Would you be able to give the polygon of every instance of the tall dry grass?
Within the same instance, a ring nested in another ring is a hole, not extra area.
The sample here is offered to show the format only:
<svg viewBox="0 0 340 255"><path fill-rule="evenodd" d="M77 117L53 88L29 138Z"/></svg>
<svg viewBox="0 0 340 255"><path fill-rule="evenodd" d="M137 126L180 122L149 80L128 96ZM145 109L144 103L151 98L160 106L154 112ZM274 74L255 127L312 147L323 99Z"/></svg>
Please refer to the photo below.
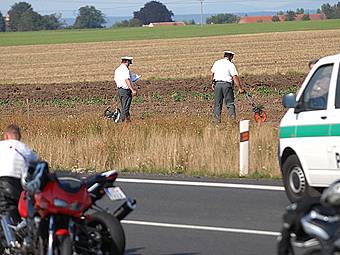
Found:
<svg viewBox="0 0 340 255"><path fill-rule="evenodd" d="M79 117L58 117L54 118L38 117L32 117L28 120L26 116L7 117L0 120L0 128L4 128L9 123L16 123L23 128L23 140L38 152L43 159L48 161L53 169L64 169L105 170L115 168L122 170L164 173L181 173L191 175L226 176L230 177L238 175L239 163L239 128L236 122L217 125L205 119L163 117L159 118L149 118L145 120L136 120L130 123L115 124L93 115L87 115ZM255 125L251 127L250 142L250 176L257 176L262 175L274 177L279 176L279 172L276 154L277 140L277 130L268 124L261 127Z"/></svg>

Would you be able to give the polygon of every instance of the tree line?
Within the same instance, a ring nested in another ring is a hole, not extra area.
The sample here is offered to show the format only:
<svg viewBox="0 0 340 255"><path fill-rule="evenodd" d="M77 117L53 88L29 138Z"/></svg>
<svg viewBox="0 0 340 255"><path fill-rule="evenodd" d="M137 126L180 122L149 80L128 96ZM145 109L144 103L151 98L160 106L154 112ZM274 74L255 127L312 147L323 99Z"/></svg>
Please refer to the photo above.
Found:
<svg viewBox="0 0 340 255"><path fill-rule="evenodd" d="M272 21L275 22L281 21L280 20L279 16L284 16L284 20L287 21L294 21L298 15L302 15L301 20L310 20L309 14L304 12L306 11L302 8L297 8L296 11L291 10L284 12L285 11L280 11L275 15L272 17ZM336 3L338 4L330 5L329 3L325 4L322 5L321 8L317 9L317 13L322 13L325 15L326 19L340 19L340 2ZM219 14L212 16L206 20L207 24L213 24L234 23L238 23L241 17L231 14L228 13L224 14Z"/></svg>
<svg viewBox="0 0 340 255"><path fill-rule="evenodd" d="M0 32L9 31L26 31L49 30L54 30L64 28L67 26L61 20L61 15L58 14L42 15L34 11L31 5L25 2L19 2L12 5L5 18L0 11ZM157 1L148 2L138 11L133 11L133 18L129 20L124 20L115 24L114 27L136 27L155 22L169 22L173 21L174 13L163 4ZM93 6L86 6L79 8L77 16L73 25L68 27L77 29L88 28L102 28L105 23L106 23L104 14ZM223 13L214 15L206 19L206 23L211 24L235 23L239 22L240 17L236 15L228 13ZM340 19L340 1L336 4L332 5L328 3L322 5L320 9L317 10L318 13L324 13L327 19ZM304 8L299 8L295 11L279 12L273 16L273 21L280 21L278 15L284 15L286 21L294 20L298 14L303 14L302 20L309 20L309 15L305 13ZM192 20L185 23L189 24L194 24L196 23Z"/></svg>
<svg viewBox="0 0 340 255"><path fill-rule="evenodd" d="M41 15L33 10L32 6L26 2L20 2L14 4L10 9L5 18L0 11L0 32L9 31L26 31L49 30L54 30L64 28L67 26L61 20L61 15L56 14L46 15ZM116 27L123 26L139 26L153 22L165 22L172 21L173 12L167 9L167 7L158 1L147 2L141 10L133 12L133 19L120 22L115 24ZM79 8L77 16L73 25L68 27L77 29L88 28L102 28L106 22L104 14L93 6L85 6L80 8Z"/></svg>
<svg viewBox="0 0 340 255"><path fill-rule="evenodd" d="M55 30L60 29L65 27L65 24L61 20L61 14L42 15L34 11L32 7L29 3L25 2L20 2L14 4L10 9L4 18L0 11L0 32L7 31L15 32L18 31L27 31L50 30ZM92 6L81 7L78 11L78 15L72 28L101 28L105 21L103 13Z"/></svg>

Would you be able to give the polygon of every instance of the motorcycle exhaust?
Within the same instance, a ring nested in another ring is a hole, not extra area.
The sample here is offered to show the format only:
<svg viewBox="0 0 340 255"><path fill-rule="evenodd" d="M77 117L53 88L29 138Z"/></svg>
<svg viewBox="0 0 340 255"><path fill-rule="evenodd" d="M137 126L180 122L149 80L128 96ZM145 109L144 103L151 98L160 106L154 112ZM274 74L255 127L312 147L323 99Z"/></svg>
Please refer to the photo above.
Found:
<svg viewBox="0 0 340 255"><path fill-rule="evenodd" d="M136 200L128 198L125 203L120 206L113 214L119 221L123 220L124 218L136 208Z"/></svg>
<svg viewBox="0 0 340 255"><path fill-rule="evenodd" d="M7 242L7 246L13 248L17 247L16 246L16 241L15 236L11 228L12 223L11 219L9 215L5 215L1 217L1 225Z"/></svg>

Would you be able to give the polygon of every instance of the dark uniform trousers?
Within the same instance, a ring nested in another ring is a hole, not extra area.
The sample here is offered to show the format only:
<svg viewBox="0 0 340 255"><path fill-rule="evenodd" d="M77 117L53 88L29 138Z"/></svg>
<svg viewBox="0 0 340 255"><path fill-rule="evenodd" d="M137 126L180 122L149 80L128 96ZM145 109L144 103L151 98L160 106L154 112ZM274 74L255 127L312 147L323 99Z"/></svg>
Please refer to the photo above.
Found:
<svg viewBox="0 0 340 255"><path fill-rule="evenodd" d="M0 177L0 214L10 214L10 215L14 221L16 221L20 220L20 217L18 211L18 204L22 190L21 180L19 178L11 177Z"/></svg>
<svg viewBox="0 0 340 255"><path fill-rule="evenodd" d="M215 94L214 115L216 121L221 122L221 114L223 102L223 98L226 106L228 110L228 116L231 118L236 118L236 113L234 101L234 87L232 83L221 81L217 81L215 85L215 91L214 89Z"/></svg>
<svg viewBox="0 0 340 255"><path fill-rule="evenodd" d="M11 177L0 177L0 216L9 215L12 223L16 224L21 220L18 210L18 204L22 190L21 180L19 178ZM4 255L4 247L6 247L6 241L4 233L2 228L0 225L0 253Z"/></svg>
<svg viewBox="0 0 340 255"><path fill-rule="evenodd" d="M130 89L128 89L118 88L118 92L119 98L121 105L121 119L122 121L129 120L130 118L130 112L129 112L132 100L132 93Z"/></svg>

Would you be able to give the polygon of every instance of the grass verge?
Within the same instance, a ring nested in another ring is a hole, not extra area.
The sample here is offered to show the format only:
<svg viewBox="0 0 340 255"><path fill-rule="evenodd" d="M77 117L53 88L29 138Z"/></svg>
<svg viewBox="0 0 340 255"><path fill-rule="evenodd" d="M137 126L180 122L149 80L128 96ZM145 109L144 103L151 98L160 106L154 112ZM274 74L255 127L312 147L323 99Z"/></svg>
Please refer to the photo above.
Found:
<svg viewBox="0 0 340 255"><path fill-rule="evenodd" d="M175 118L164 117L140 119L130 123L115 124L93 115L86 115L78 117L57 117L53 118L41 117L33 117L28 119L24 116L0 118L0 128L4 128L9 123L18 123L23 129L23 140L38 152L42 158L49 162L53 169L76 170L104 170L116 168L122 170L151 173L196 175L203 176L237 177L239 166L239 136L238 123L234 122L223 124L218 126L204 119L194 118L190 119L182 117ZM250 176L258 178L265 177L272 177L276 178L280 176L276 155L277 141L277 129L269 125L251 127L250 151Z"/></svg>

